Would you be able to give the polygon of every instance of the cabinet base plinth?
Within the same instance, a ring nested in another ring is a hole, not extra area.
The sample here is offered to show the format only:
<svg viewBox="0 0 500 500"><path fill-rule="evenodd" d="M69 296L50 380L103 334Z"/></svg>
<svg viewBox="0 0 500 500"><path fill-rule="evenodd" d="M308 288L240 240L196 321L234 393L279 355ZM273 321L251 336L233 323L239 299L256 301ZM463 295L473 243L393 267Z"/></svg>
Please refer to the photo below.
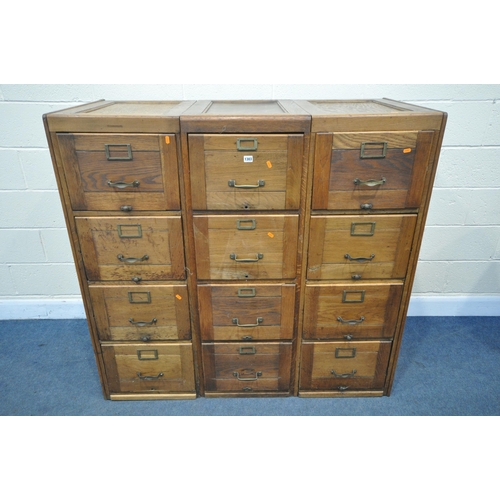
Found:
<svg viewBox="0 0 500 500"><path fill-rule="evenodd" d="M332 398L337 397L341 398L350 397L379 397L384 396L384 391L346 391L342 392L334 391L299 391L299 397L306 398Z"/></svg>
<svg viewBox="0 0 500 500"><path fill-rule="evenodd" d="M121 400L125 401L128 400L132 401L143 400L173 400L196 399L196 393L182 393L160 394L116 394L110 394L110 399L118 401Z"/></svg>

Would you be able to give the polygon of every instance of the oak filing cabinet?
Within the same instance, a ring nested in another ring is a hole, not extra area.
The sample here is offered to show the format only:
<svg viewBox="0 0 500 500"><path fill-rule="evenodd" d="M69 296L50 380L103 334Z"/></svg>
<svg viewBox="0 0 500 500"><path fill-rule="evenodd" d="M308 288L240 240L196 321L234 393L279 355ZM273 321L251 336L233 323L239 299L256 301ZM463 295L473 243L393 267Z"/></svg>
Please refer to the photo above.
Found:
<svg viewBox="0 0 500 500"><path fill-rule="evenodd" d="M390 395L447 114L388 99L346 101L217 101L131 102L100 101L44 115L44 121L77 270L104 396L111 399L149 399L260 396L342 397Z"/></svg>

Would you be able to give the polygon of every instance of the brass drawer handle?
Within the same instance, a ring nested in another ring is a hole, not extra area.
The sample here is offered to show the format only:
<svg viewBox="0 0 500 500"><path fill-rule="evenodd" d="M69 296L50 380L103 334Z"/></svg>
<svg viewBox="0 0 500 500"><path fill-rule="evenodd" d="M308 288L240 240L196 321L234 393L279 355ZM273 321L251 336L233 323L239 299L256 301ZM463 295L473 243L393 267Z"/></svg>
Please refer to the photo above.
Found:
<svg viewBox="0 0 500 500"><path fill-rule="evenodd" d="M123 254L118 254L117 257L121 262L128 263L132 263L141 262L149 259L149 257L146 253L143 257L137 258L131 257L127 258L122 255Z"/></svg>
<svg viewBox="0 0 500 500"><path fill-rule="evenodd" d="M338 390L341 392L345 391L349 389L349 386L338 386Z"/></svg>
<svg viewBox="0 0 500 500"><path fill-rule="evenodd" d="M140 321L136 322L133 318L130 318L129 321L132 325L141 327L145 326L149 326L155 324L156 324L157 320L158 319L154 318L149 322Z"/></svg>
<svg viewBox="0 0 500 500"><path fill-rule="evenodd" d="M140 182L136 180L131 183L127 183L122 181L114 182L108 179L107 184L108 186L117 188L122 189L129 187L139 187L140 183Z"/></svg>
<svg viewBox="0 0 500 500"><path fill-rule="evenodd" d="M236 261L237 262L257 262L261 259L263 258L263 254L261 253L256 254L256 258L254 259L238 259L236 254L235 253L231 253L230 256L231 259Z"/></svg>
<svg viewBox="0 0 500 500"><path fill-rule="evenodd" d="M240 151L256 151L257 149L258 143L257 139L253 138L239 138L236 140L237 150ZM250 142L253 144L249 146L243 146L241 143L244 142Z"/></svg>
<svg viewBox="0 0 500 500"><path fill-rule="evenodd" d="M238 297L244 298L249 297L255 297L256 295L256 289L254 288L239 288L237 293Z"/></svg>
<svg viewBox="0 0 500 500"><path fill-rule="evenodd" d="M364 203L360 205L360 209L365 210L369 210L373 208L373 204L369 203Z"/></svg>
<svg viewBox="0 0 500 500"><path fill-rule="evenodd" d="M244 378L240 376L239 372L233 372L233 376L237 378L240 381L255 381L259 378L258 377L262 376L262 371L261 373L260 371L255 373L255 377L249 378Z"/></svg>
<svg viewBox="0 0 500 500"><path fill-rule="evenodd" d="M362 142L360 150L360 159L378 159L385 158L387 151L388 142ZM365 150L368 146L369 149L373 149L377 147L381 148L381 152L377 153L373 153L365 152Z"/></svg>
<svg viewBox="0 0 500 500"><path fill-rule="evenodd" d="M143 376L142 377L141 372L137 372L137 376L142 380L150 381L155 380L157 380L164 375L163 372L161 372L156 376Z"/></svg>
<svg viewBox="0 0 500 500"><path fill-rule="evenodd" d="M235 180L229 180L228 182L228 186L231 187L243 189L248 189L257 188L265 186L265 181L263 180L258 180L258 183L255 185L238 185Z"/></svg>
<svg viewBox="0 0 500 500"><path fill-rule="evenodd" d="M255 324L239 324L239 322L238 318L233 318L231 322L239 327L255 327L259 326L259 324L263 322L263 318L262 317L258 317Z"/></svg>
<svg viewBox="0 0 500 500"><path fill-rule="evenodd" d="M378 186L379 185L383 185L386 181L385 177L382 177L379 181L372 179L364 181L359 179L359 178L354 179L353 183L356 185L364 185L370 187Z"/></svg>
<svg viewBox="0 0 500 500"><path fill-rule="evenodd" d="M124 206L120 206L120 210L124 212L131 212L133 209L134 208L130 205L122 205Z"/></svg>
<svg viewBox="0 0 500 500"><path fill-rule="evenodd" d="M105 144L104 147L105 147L105 151L106 157L108 161L129 161L133 159L132 156L132 152L131 145L129 144ZM127 149L127 156L111 156L110 147L126 147Z"/></svg>
<svg viewBox="0 0 500 500"><path fill-rule="evenodd" d="M334 377L341 378L349 378L354 377L355 373L356 375L357 370L353 369L351 373L347 373L341 374L336 373L332 368L331 373Z"/></svg>
<svg viewBox="0 0 500 500"><path fill-rule="evenodd" d="M375 254L371 254L371 256L367 258L362 257L356 258L351 257L349 254L345 254L345 258L351 261L364 262L372 261L375 256Z"/></svg>
<svg viewBox="0 0 500 500"><path fill-rule="evenodd" d="M354 325L362 323L365 319L364 315L363 317L362 315L359 320L345 320L341 317L339 316L337 319L337 321L341 322L343 324Z"/></svg>

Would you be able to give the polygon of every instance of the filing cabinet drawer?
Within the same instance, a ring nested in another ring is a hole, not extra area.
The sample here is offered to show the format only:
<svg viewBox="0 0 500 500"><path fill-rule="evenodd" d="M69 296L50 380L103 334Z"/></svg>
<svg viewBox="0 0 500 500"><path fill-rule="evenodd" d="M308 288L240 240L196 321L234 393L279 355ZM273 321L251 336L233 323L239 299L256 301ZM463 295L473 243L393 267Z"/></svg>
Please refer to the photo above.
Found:
<svg viewBox="0 0 500 500"><path fill-rule="evenodd" d="M197 215L193 217L197 270L199 279L204 280L279 279L294 278L296 274L296 266L298 227L298 215L261 215L245 217L238 215Z"/></svg>
<svg viewBox="0 0 500 500"><path fill-rule="evenodd" d="M302 357L300 383L300 390L323 390L342 391L354 389L382 389L385 381L391 345L391 341L375 341L353 342L304 342L302 348Z"/></svg>
<svg viewBox="0 0 500 500"><path fill-rule="evenodd" d="M92 281L129 280L156 280L183 279L185 275L181 216L155 216L153 217L75 217L87 278Z"/></svg>
<svg viewBox="0 0 500 500"><path fill-rule="evenodd" d="M299 208L301 175L303 156L303 134L231 135L189 134L190 171L192 190L193 210L279 210Z"/></svg>
<svg viewBox="0 0 500 500"><path fill-rule="evenodd" d="M101 341L141 341L146 342L164 340L190 340L191 334L187 287L185 284L173 285L158 284L149 282L138 286L93 284L89 286L90 294L99 337Z"/></svg>
<svg viewBox="0 0 500 500"><path fill-rule="evenodd" d="M167 344L151 343L146 346L142 343L135 344L103 344L102 349L110 393L124 393L173 392L186 393L195 391L194 374L192 347L190 343L171 343Z"/></svg>
<svg viewBox="0 0 500 500"><path fill-rule="evenodd" d="M306 285L305 294L303 337L307 339L356 339L380 337L392 337L395 329L403 287L403 282L394 282L390 283L365 283L356 285L348 284L326 284L310 283Z"/></svg>
<svg viewBox="0 0 500 500"><path fill-rule="evenodd" d="M273 285L254 283L245 283L240 285L198 285L198 295L200 316L201 336L203 341L242 340L248 341L292 339L294 327L295 284L283 284Z"/></svg>
<svg viewBox="0 0 500 500"><path fill-rule="evenodd" d="M412 243L417 216L413 214L401 215L332 216L311 216L307 277L311 279L337 279L341 280L358 279L401 279L405 277Z"/></svg>
<svg viewBox="0 0 500 500"><path fill-rule="evenodd" d="M375 132L319 133L316 137L316 153L314 162L313 209L350 209L371 208L376 209L399 208L414 208L419 207L424 187L424 178L430 158L434 132L425 131L407 131L403 132Z"/></svg>
<svg viewBox="0 0 500 500"><path fill-rule="evenodd" d="M290 388L291 364L291 342L279 342L269 343L218 343L202 345L205 386L206 391L225 392L241 392L246 393L264 391L272 391L289 392Z"/></svg>
<svg viewBox="0 0 500 500"><path fill-rule="evenodd" d="M123 134L68 134L58 133L58 141L64 170L70 189L71 206L75 210L180 210L178 171L178 164L175 135Z"/></svg>

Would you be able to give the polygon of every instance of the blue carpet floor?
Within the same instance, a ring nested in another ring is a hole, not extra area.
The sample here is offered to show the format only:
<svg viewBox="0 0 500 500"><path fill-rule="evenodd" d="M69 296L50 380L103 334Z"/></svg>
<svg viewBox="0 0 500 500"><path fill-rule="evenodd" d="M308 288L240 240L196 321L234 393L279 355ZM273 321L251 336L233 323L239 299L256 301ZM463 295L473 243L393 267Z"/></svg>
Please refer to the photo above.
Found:
<svg viewBox="0 0 500 500"><path fill-rule="evenodd" d="M500 317L408 317L391 397L371 398L286 398L210 399L202 398L186 401L158 401L114 402L103 399L87 327L86 320L56 320L0 321L0 415L20 416L262 416L500 416Z"/></svg>

